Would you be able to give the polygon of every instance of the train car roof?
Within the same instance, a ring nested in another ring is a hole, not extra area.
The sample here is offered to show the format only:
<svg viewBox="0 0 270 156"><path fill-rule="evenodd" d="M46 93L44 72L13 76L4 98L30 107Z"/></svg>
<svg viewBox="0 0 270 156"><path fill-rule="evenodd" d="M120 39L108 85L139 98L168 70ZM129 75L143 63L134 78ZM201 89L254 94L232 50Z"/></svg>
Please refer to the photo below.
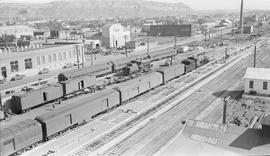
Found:
<svg viewBox="0 0 270 156"><path fill-rule="evenodd" d="M119 89L123 89L127 88L131 86L137 85L139 83L143 80L148 79L152 79L154 77L161 75L161 73L153 71L153 72L148 73L139 77L129 80L118 85L113 88L117 90Z"/></svg>
<svg viewBox="0 0 270 156"><path fill-rule="evenodd" d="M179 68L180 66L184 66L184 64L180 63L178 64L177 64L169 66L164 67L157 70L157 71L161 71L161 72L168 69L173 68Z"/></svg>
<svg viewBox="0 0 270 156"><path fill-rule="evenodd" d="M33 125L38 124L39 124L39 122L35 120L29 119L26 120L18 123L2 129L1 127L0 129L1 133L0 134L0 140L3 140L9 137L17 134L28 128Z"/></svg>
<svg viewBox="0 0 270 156"><path fill-rule="evenodd" d="M56 109L50 112L47 112L36 117L35 119L40 120L38 121L43 121L43 122L51 119L62 114L62 113L67 112L73 110L74 110L79 107L78 106L87 104L87 102L92 101L94 101L100 98L101 97L109 95L112 93L116 92L115 90L111 89L106 89L106 90L91 94L85 98L79 101L69 105L62 107Z"/></svg>

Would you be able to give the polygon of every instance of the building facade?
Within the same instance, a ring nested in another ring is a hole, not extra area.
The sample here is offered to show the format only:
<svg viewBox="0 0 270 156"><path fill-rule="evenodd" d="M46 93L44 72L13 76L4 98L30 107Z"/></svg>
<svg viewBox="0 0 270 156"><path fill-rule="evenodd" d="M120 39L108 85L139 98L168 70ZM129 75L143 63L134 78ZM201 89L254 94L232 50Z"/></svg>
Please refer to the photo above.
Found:
<svg viewBox="0 0 270 156"><path fill-rule="evenodd" d="M125 43L131 41L131 34L129 29L124 27L120 24L107 24L102 27L102 45L108 48L120 48L125 46Z"/></svg>
<svg viewBox="0 0 270 156"><path fill-rule="evenodd" d="M48 47L44 47L41 49L35 49L27 51L22 52L18 52L4 53L0 54L0 77L8 79L16 74L21 74L34 75L38 73L42 68L57 69L62 68L65 64L70 63L75 63L79 62L80 63L84 62L84 48L82 44L76 44L78 45L72 44L74 45L65 45Z"/></svg>
<svg viewBox="0 0 270 156"><path fill-rule="evenodd" d="M265 95L269 96L270 94L270 69L268 68L247 68L247 69L246 73L244 77L245 91L246 94L254 94Z"/></svg>
<svg viewBox="0 0 270 156"><path fill-rule="evenodd" d="M9 26L1 26L0 29L0 36L5 35L5 34L8 35L13 35L17 37L15 38L18 38L23 35L28 35L33 36L34 32L35 29L28 26L22 25L13 25Z"/></svg>
<svg viewBox="0 0 270 156"><path fill-rule="evenodd" d="M188 37L193 36L194 32L196 31L194 26L190 24L187 24L183 25L151 25L150 28L150 33L148 33L152 36L169 36L184 37Z"/></svg>

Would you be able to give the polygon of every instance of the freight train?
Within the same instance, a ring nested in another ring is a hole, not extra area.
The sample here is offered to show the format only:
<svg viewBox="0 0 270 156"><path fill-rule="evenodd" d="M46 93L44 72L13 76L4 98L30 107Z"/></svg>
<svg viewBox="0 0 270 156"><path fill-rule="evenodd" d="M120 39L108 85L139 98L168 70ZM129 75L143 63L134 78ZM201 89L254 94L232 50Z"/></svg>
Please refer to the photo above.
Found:
<svg viewBox="0 0 270 156"><path fill-rule="evenodd" d="M150 62L155 59L160 58L172 57L177 53L173 53L175 52L166 53L166 51L160 51L155 54L155 53L137 55L127 58L123 58L105 63L83 68L73 70L61 73L58 76L58 82L54 84L48 84L36 90L32 90L28 92L25 92L13 95L11 99L11 109L12 113L18 114L23 113L39 106L56 100L60 100L75 92L86 88L90 88L90 92L94 92L94 87L96 83L96 78L112 73L115 73L123 69L123 74L126 75L132 74L141 70L146 71L150 71L146 69L150 67Z"/></svg>
<svg viewBox="0 0 270 156"><path fill-rule="evenodd" d="M157 70L131 80L121 83L115 87L111 89L105 89L99 92L91 94L81 101L57 108L49 112L36 116L35 119L28 119L23 122L17 124L5 129L1 129L0 140L0 147L1 155L6 156L17 152L37 145L38 143L46 141L53 137L62 133L66 130L72 127L83 124L91 120L93 116L119 105L150 90L186 73L185 69L185 65L183 63L171 66Z"/></svg>

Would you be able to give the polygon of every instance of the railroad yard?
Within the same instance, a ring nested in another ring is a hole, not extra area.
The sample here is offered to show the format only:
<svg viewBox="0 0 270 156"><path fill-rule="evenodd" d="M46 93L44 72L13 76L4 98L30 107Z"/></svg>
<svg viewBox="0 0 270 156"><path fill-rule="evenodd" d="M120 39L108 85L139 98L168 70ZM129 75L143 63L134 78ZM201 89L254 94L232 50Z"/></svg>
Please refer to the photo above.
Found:
<svg viewBox="0 0 270 156"><path fill-rule="evenodd" d="M6 130L0 135L8 141L9 137L5 134L11 134L26 142L13 150L7 149L11 154L15 152L20 155L30 156L35 155L44 155L60 156L64 155L75 156L98 155L143 155L148 156L155 155L183 130L186 121L190 119L200 120L222 124L223 106L222 98L229 97L228 104L227 123L234 126L251 127L261 127L255 121L261 121L264 116L270 112L270 107L262 101L242 98L243 90L243 78L247 68L253 66L254 48L257 47L257 62L256 67L263 68L270 68L270 41L268 37L250 39L247 35L235 42L230 39L230 34L224 33L220 39L220 34L210 42L198 42L196 38L181 44L204 47L208 47L202 50L193 49L187 52L179 52L177 47L155 50L148 53L138 53L125 58L107 60L99 64L79 69L64 70L52 81L39 85L28 91L19 91L13 94L4 96L4 108L8 110L5 117L1 122L1 129ZM222 41L227 40L225 45ZM33 133L29 134L30 128ZM21 132L18 127L22 128Z"/></svg>

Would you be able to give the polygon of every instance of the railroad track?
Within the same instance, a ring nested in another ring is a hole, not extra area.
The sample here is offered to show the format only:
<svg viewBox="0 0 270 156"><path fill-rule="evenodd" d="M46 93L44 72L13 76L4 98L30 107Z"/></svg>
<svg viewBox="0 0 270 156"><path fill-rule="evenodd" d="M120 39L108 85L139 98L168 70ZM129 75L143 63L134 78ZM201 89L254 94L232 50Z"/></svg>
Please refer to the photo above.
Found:
<svg viewBox="0 0 270 156"><path fill-rule="evenodd" d="M235 85L231 83L236 78L243 75L245 70L246 65L252 65L252 57L249 57L229 70L225 72L219 77L214 80L209 86L204 86L199 95L193 95L197 100L193 101L192 97L190 97L179 105L169 111L151 123L135 133L112 148L103 154L104 155L152 155L162 147L169 140L174 136L182 129L183 125L180 122L189 118L191 119L196 117L196 115L210 105L217 97L204 98L210 94L203 89L217 90L224 89ZM258 57L260 60L263 56L260 53ZM194 104L190 105L190 104L192 100ZM224 78L227 78L225 83ZM270 57L268 53L268 58Z"/></svg>
<svg viewBox="0 0 270 156"><path fill-rule="evenodd" d="M156 110L162 106L164 104L162 103L156 107L149 111L141 115L140 117L133 120L132 120L126 124L122 126L118 129L112 132L100 139L96 141L91 143L84 147L78 152L72 155L86 155L99 148L107 142L109 142L111 139L125 131L131 127L145 118L151 115ZM169 100L174 100L172 99L167 100L169 101L165 101L165 103L169 103L171 101ZM201 111L204 107L202 107L197 111ZM197 105L196 108L198 108ZM187 112L189 111L184 111ZM117 153L119 153L118 151ZM195 110L195 107L194 108Z"/></svg>

